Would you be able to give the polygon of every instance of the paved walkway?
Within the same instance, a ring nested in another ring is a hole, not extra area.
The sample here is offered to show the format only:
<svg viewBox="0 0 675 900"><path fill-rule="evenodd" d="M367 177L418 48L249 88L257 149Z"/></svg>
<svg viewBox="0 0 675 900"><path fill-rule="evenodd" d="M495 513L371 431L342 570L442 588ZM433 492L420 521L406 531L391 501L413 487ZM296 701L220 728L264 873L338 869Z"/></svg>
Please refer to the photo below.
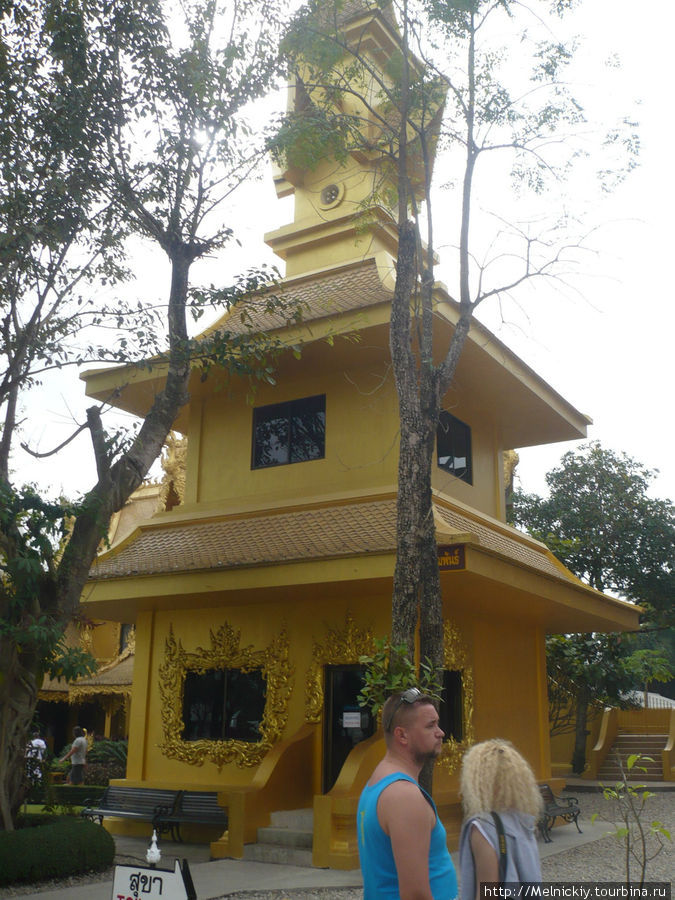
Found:
<svg viewBox="0 0 675 900"><path fill-rule="evenodd" d="M360 870L342 871L232 860L209 860L209 846L204 844L181 844L164 839L160 844L162 859L158 867L173 870L175 858L188 859L198 900L208 900L241 891L285 890L351 887L359 887L362 883ZM580 820L581 835L572 824L554 828L552 843L540 843L540 856L544 858L604 837L606 830L606 823ZM112 880L22 895L22 900L111 900ZM149 840L115 835L117 854L128 859L130 864L145 865L145 855ZM453 858L457 866L456 854Z"/></svg>

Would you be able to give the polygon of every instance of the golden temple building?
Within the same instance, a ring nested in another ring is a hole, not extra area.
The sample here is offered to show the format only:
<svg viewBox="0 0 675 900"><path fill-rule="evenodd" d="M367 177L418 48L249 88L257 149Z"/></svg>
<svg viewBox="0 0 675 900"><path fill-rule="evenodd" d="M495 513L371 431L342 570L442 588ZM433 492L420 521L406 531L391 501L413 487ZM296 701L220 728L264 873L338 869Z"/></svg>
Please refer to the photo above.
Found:
<svg viewBox="0 0 675 900"><path fill-rule="evenodd" d="M389 634L396 537L398 406L389 353L389 325L397 243L394 213L368 200L376 161L353 154L343 165L327 159L310 172L289 168L275 176L278 196L294 195L294 221L264 237L287 266L278 294L305 304L303 321L288 326L254 299L249 307L257 328L283 340L290 348L279 360L275 385L261 384L251 405L247 382L194 368L189 399L173 427L187 438L184 481L164 511L138 523L132 532L97 559L83 600L89 617L136 625L127 785L217 791L230 819L225 834L209 834L214 857L241 857L275 811L310 809L313 864L341 868L358 867L355 818L358 794L383 750L382 736L357 699L362 679L361 656L373 652L375 638ZM434 794L453 846L459 833L458 766L464 747L495 735L513 740L542 780L551 778L544 641L547 633L635 629L637 609L582 584L543 545L505 524L505 450L585 437L588 421L482 325L474 321L451 391L444 397L434 465L433 499L445 617L445 749L434 774ZM130 367L86 373L86 393L143 417L163 383L162 368ZM344 27L375 52L389 53L399 41L395 26L384 12L357 13ZM448 343L458 316L458 307L440 283L435 288L437 340ZM235 310L213 326L243 329ZM129 830L135 826L120 822L109 827Z"/></svg>

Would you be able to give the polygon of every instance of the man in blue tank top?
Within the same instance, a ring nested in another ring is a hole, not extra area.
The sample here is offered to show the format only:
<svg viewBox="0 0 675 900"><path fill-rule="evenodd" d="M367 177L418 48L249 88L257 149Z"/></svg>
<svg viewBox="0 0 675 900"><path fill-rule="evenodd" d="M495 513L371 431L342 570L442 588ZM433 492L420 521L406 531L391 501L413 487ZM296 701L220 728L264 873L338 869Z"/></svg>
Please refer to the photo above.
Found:
<svg viewBox="0 0 675 900"><path fill-rule="evenodd" d="M357 816L358 842L364 885L364 900L454 900L458 894L456 874L447 846L445 830L439 819L434 802L418 785L419 774L425 762L436 758L441 751L443 734L432 699L414 687L388 698L383 707L382 719L387 753L376 768L360 797Z"/></svg>

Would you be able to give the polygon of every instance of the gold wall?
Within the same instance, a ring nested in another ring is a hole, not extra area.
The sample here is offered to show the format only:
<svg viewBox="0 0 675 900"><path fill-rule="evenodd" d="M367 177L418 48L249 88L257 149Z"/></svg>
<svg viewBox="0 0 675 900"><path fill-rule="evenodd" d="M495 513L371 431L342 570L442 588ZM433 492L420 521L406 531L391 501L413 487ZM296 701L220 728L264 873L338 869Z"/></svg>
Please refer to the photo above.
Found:
<svg viewBox="0 0 675 900"><path fill-rule="evenodd" d="M278 386L260 386L251 405L243 388L234 386L192 403L189 432L185 512L195 504L212 504L219 507L295 503L304 499L313 502L331 494L355 495L396 489L398 455L398 404L393 380L386 364L374 358L359 366L359 354L353 354L350 366L314 368L313 360L298 360ZM324 459L255 470L251 468L253 407L326 393L326 454ZM436 489L490 516L503 519L504 509L501 451L486 414L468 399L466 393L455 389L443 405L472 428L473 485L468 484L435 466L432 481ZM334 355L332 350L323 354L329 359Z"/></svg>
<svg viewBox="0 0 675 900"><path fill-rule="evenodd" d="M127 776L129 782L202 787L209 790L252 783L259 762L250 763L245 754L220 765L196 752L186 743L182 743L184 758L174 758L166 752L167 697L171 697L180 717L180 694L167 676L167 660L173 640L188 654L199 654L212 648L211 633L226 625L240 636L236 647L255 654L269 649L282 636L287 636L288 693L279 740L291 737L310 719L317 702L312 687L321 663L342 664L358 662L358 656L369 651L368 639L389 633L390 625L390 595L383 593L339 599L317 597L287 604L261 602L204 609L144 612L138 621L132 721ZM505 619L476 620L452 617L452 599L445 599L446 618L454 625L472 671L474 688L471 725L475 741L497 736L511 739L528 758L540 779L550 776L545 692L543 678L542 637L537 628ZM303 775L313 794L321 793L322 760L321 729L317 729L312 768ZM441 772L439 785L456 788L456 774Z"/></svg>

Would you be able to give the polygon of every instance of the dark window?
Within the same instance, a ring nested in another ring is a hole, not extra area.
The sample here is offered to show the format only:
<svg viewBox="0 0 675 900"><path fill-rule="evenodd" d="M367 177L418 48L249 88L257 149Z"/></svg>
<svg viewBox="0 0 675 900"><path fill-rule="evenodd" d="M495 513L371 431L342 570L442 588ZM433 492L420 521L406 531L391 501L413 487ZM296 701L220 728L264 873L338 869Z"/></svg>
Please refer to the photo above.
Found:
<svg viewBox="0 0 675 900"><path fill-rule="evenodd" d="M442 698L439 710L440 727L445 733L445 740L452 738L459 742L463 740L463 702L462 675L461 671L455 671L445 670L443 674L443 681Z"/></svg>
<svg viewBox="0 0 675 900"><path fill-rule="evenodd" d="M201 740L225 740L234 739L255 742L261 740L260 725L264 711L266 692L266 683L260 670L243 671L236 669L222 670L212 669L203 673L190 671L186 674L183 696L183 740L190 741Z"/></svg>
<svg viewBox="0 0 675 900"><path fill-rule="evenodd" d="M449 472L468 483L472 485L471 436L471 431L470 427L446 411L441 411L437 431L437 458L438 466Z"/></svg>
<svg viewBox="0 0 675 900"><path fill-rule="evenodd" d="M129 645L132 633L135 626L132 624L122 624L120 628L119 649L119 653L122 653Z"/></svg>
<svg viewBox="0 0 675 900"><path fill-rule="evenodd" d="M323 458L325 454L325 395L321 395L253 409L253 442L252 467L257 468L274 466Z"/></svg>

